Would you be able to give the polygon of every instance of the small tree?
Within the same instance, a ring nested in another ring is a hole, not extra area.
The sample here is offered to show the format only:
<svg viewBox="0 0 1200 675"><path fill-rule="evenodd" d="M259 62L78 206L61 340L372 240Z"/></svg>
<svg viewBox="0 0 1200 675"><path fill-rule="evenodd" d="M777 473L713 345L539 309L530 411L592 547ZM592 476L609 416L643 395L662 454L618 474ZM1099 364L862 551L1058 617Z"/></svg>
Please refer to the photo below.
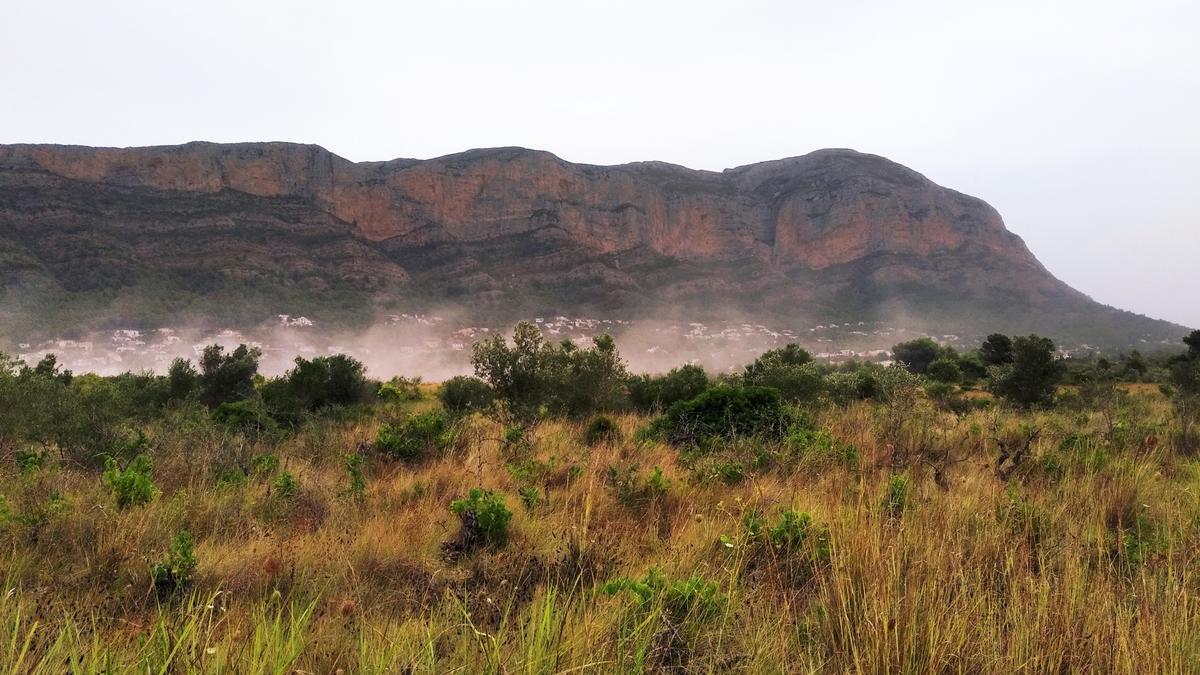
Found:
<svg viewBox="0 0 1200 675"><path fill-rule="evenodd" d="M1056 358L1054 341L1037 335L1016 337L1013 342L1013 364L994 367L992 389L994 393L1022 407L1027 408L1049 404L1053 399L1055 391L1063 370L1061 362Z"/></svg>
<svg viewBox="0 0 1200 675"><path fill-rule="evenodd" d="M897 344L892 349L892 353L895 360L905 365L910 372L917 374L926 374L931 364L943 354L943 349L929 337L923 337L918 339Z"/></svg>
<svg viewBox="0 0 1200 675"><path fill-rule="evenodd" d="M1181 445L1186 450L1191 450L1194 446L1192 435L1192 426L1200 415L1200 330L1196 330L1182 340L1188 347L1188 351L1182 355L1173 358L1169 364L1170 384L1164 387L1164 391L1171 399L1181 426Z"/></svg>
<svg viewBox="0 0 1200 675"><path fill-rule="evenodd" d="M594 337L591 348L579 348L568 340L554 345L545 341L538 326L522 321L515 327L511 346L501 335L473 345L472 362L477 376L488 383L506 414L518 420L532 420L543 414L579 416L618 409L628 400L625 385L627 377L625 366L610 335Z"/></svg>
<svg viewBox="0 0 1200 675"><path fill-rule="evenodd" d="M168 370L168 395L171 400L186 400L195 395L200 383L200 374L188 359L176 358L171 363Z"/></svg>
<svg viewBox="0 0 1200 675"><path fill-rule="evenodd" d="M254 392L253 382L257 374L261 350L257 348L250 348L242 344L226 356L223 346L214 344L204 349L200 361L201 401L209 407L214 408L223 403L232 402L249 398Z"/></svg>
<svg viewBox="0 0 1200 675"><path fill-rule="evenodd" d="M456 416L463 416L473 412L486 410L491 404L493 399L493 392L486 382L474 377L456 376L443 383L438 392L438 397L446 411L450 414Z"/></svg>
<svg viewBox="0 0 1200 675"><path fill-rule="evenodd" d="M930 364L927 373L930 378L934 381L950 385L956 385L961 383L963 379L963 372L957 360L946 356L942 356Z"/></svg>
<svg viewBox="0 0 1200 675"><path fill-rule="evenodd" d="M627 383L630 401L636 409L647 412L659 412L679 401L689 400L697 396L709 387L710 379L702 366L690 364L673 369L664 375L639 375L630 377Z"/></svg>
<svg viewBox="0 0 1200 675"><path fill-rule="evenodd" d="M979 350L980 358L985 366L996 366L1010 364L1014 361L1014 347L1012 339L1006 335L996 333L989 335L982 344Z"/></svg>

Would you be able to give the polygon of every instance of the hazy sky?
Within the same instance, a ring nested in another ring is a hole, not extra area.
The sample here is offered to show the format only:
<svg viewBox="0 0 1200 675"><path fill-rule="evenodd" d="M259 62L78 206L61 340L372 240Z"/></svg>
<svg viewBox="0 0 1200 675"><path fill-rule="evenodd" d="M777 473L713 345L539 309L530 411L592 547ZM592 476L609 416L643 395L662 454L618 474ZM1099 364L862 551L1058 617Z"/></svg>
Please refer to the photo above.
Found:
<svg viewBox="0 0 1200 675"><path fill-rule="evenodd" d="M1054 274L1102 302L1200 327L1200 180L1200 2L900 2L843 0L832 2L579 2L346 2L251 1L153 2L0 0L0 142L47 142L121 146L211 141L280 140L315 143L353 160L436 156L474 147L518 145L549 150L568 160L604 164L653 159L713 170L830 147L848 147L890 157L945 185L988 199Z"/></svg>

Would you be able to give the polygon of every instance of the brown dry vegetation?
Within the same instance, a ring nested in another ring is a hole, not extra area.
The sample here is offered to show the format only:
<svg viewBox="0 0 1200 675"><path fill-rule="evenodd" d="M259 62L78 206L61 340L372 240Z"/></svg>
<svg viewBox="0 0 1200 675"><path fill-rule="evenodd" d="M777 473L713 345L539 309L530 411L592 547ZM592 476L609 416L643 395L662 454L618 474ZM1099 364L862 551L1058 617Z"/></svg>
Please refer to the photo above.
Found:
<svg viewBox="0 0 1200 675"><path fill-rule="evenodd" d="M148 427L158 496L147 504L119 510L97 471L57 462L24 475L5 459L0 481L12 514L49 504L38 524L8 522L3 531L0 660L17 672L604 672L645 670L783 672L1200 672L1200 464L1173 448L1171 410L1156 392L1138 391L1127 405L1117 434L1109 440L1096 413L979 410L958 418L922 404L893 429L886 405L863 402L814 410L815 421L839 442L857 448L857 459L812 452L729 485L671 446L634 439L647 417L617 416L623 440L588 446L580 424L548 421L535 428L529 448L503 444L503 429L481 416L469 419L451 451L415 464L368 454L365 499L352 498L344 457L374 438L378 424L434 402L407 403L346 422L315 420L278 445L220 432L186 408ZM447 505L479 485L501 493L514 514L507 543L448 560L441 547L460 527ZM711 617L671 612L661 598L641 606L628 595L598 592L605 580L642 577L654 566L674 580L696 577L717 584L722 601ZM828 557L755 546L743 535L745 514L755 510L771 523L788 508L811 514L815 528L828 528ZM196 537L197 573L189 595L158 601L148 571L184 527ZM271 474L221 481L232 460L273 452L300 487L290 500L277 495ZM612 466L644 477L660 466L670 487L645 499L622 499L608 475ZM1021 435L1022 422L1043 430L1007 481L996 476L997 440ZM909 490L899 508L885 508L886 493L905 479ZM543 502L527 510L517 491L536 486Z"/></svg>

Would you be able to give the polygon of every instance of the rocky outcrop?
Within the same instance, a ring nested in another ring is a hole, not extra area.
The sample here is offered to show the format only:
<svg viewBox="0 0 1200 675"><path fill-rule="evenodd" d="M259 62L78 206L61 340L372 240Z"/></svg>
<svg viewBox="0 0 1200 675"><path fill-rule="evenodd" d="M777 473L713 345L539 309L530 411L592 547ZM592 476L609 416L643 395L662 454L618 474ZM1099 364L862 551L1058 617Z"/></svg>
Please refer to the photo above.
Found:
<svg viewBox="0 0 1200 675"><path fill-rule="evenodd" d="M668 303L681 311L732 312L790 318L878 316L899 312L958 329L985 329L1007 322L1046 328L1118 318L1128 336L1161 332L1168 327L1101 307L1052 277L987 203L934 184L916 172L880 157L847 150L823 151L711 173L655 162L610 166L573 165L545 152L513 148L475 150L435 159L353 163L316 146L276 143L191 145L121 149L31 145L0 146L0 238L15 248L0 264L0 276L9 291L30 283L59 299L73 292L107 293L160 279L194 299L207 296L206 288L251 280L254 293L295 295L333 293L397 303L467 301L481 312L516 314L533 308L639 312Z"/></svg>

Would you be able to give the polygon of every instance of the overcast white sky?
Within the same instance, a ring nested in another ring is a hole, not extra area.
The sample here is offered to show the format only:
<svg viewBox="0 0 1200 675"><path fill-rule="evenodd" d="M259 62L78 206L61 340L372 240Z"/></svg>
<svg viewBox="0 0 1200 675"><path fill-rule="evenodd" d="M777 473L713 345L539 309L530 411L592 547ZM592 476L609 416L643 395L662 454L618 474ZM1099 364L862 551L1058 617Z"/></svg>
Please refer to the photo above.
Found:
<svg viewBox="0 0 1200 675"><path fill-rule="evenodd" d="M945 185L988 199L1053 273L1101 302L1200 327L1200 199L1200 3L1168 0L1055 2L701 1L400 2L0 0L0 143L45 142L122 146L211 141L281 140L316 143L352 160L437 156L474 147L519 145L549 150L568 160L604 164L653 159L713 170L830 147L849 147L890 157Z"/></svg>

